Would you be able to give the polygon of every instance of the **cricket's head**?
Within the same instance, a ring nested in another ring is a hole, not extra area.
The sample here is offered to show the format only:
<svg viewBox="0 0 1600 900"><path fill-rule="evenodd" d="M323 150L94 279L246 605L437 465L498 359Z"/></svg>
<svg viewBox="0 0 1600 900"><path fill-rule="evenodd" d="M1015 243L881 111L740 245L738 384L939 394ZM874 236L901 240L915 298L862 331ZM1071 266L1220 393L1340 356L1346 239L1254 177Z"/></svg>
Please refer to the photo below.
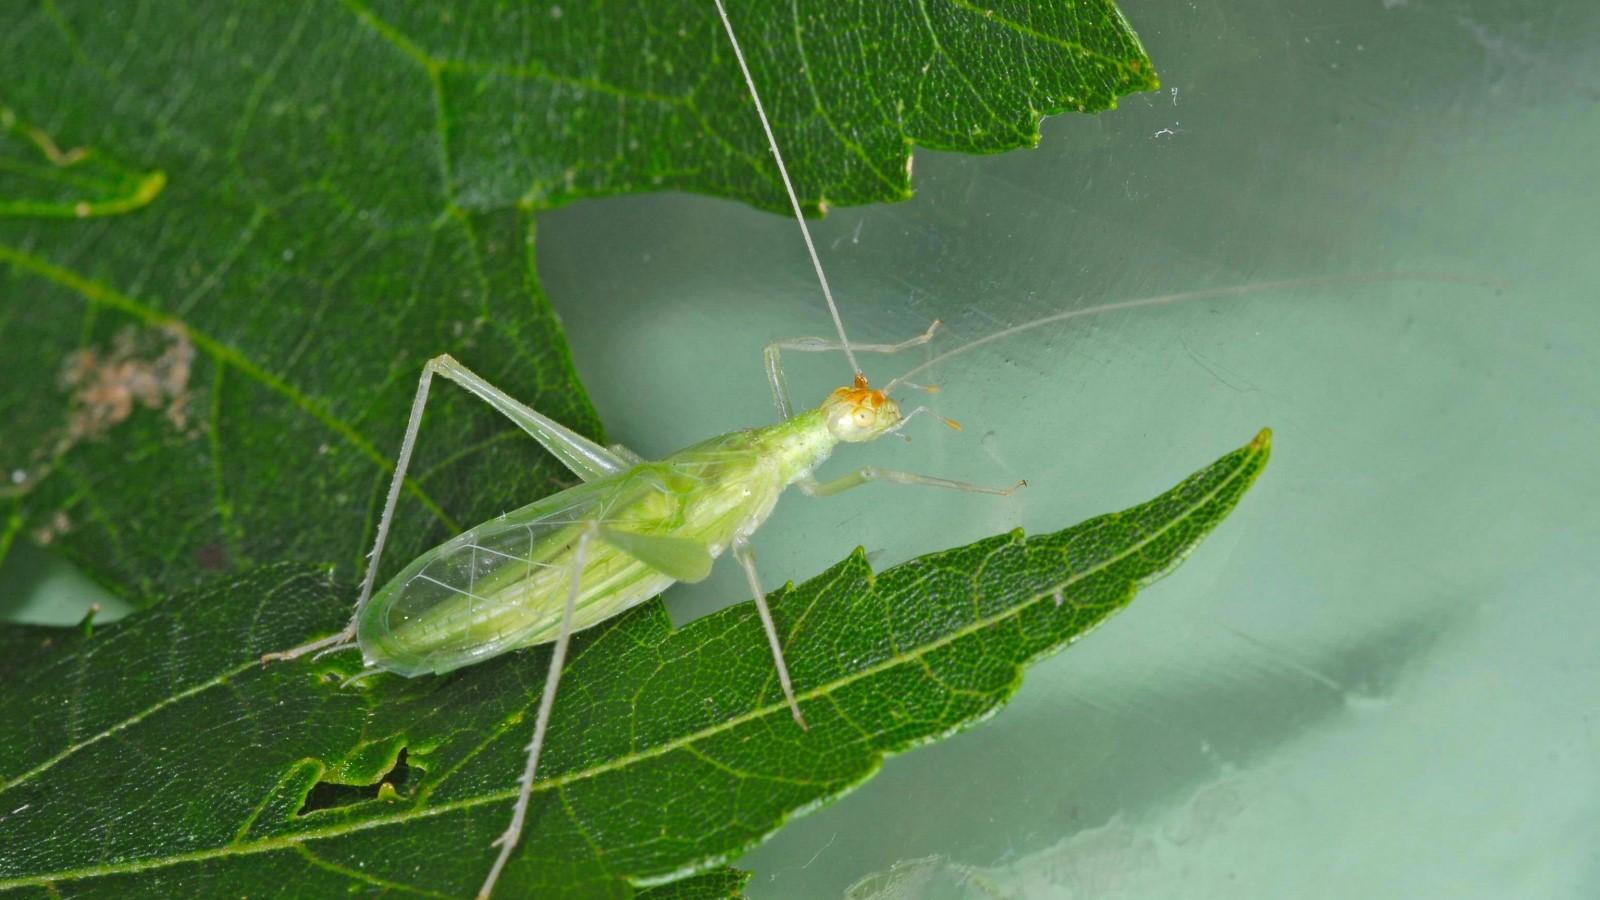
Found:
<svg viewBox="0 0 1600 900"><path fill-rule="evenodd" d="M873 440L896 426L902 419L898 405L882 391L870 388L865 377L858 373L853 384L833 390L823 403L822 408L829 431L842 442L859 442Z"/></svg>

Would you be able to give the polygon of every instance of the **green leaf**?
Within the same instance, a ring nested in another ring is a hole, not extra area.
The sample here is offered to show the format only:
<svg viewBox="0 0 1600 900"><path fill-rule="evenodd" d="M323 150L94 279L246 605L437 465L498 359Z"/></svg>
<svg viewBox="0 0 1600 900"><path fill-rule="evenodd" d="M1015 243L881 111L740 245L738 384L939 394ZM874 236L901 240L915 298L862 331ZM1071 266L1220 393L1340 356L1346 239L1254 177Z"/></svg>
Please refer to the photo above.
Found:
<svg viewBox="0 0 1600 900"><path fill-rule="evenodd" d="M329 562L353 577L368 546L414 383L426 358L450 351L523 401L593 437L601 434L534 270L534 213L583 197L668 189L699 191L781 210L785 201L760 128L709 0L610 4L349 0L321 3L50 1L6 4L0 14L0 415L0 552L21 532L50 543L120 595L148 598L276 561ZM1111 1L1011 3L992 11L961 0L905 2L736 2L731 9L806 205L861 203L907 197L911 145L987 153L1035 143L1042 113L1109 108L1123 94L1156 86L1148 59ZM548 493L569 477L489 410L448 387L435 400L388 554L397 564L467 524Z"/></svg>
<svg viewBox="0 0 1600 900"><path fill-rule="evenodd" d="M258 655L337 628L353 592L317 571L274 565L179 597L95 633L15 628L0 632L6 691L0 697L0 887L45 886L71 896L262 895L289 883L306 896L383 887L458 897L477 888L513 799L549 648L514 653L443 677L407 679L386 675L340 686L356 663L338 657L261 668ZM778 690L753 604L739 604L674 631L657 601L576 637L551 725L527 832L502 882L506 896L627 897L635 885L711 871L695 892L738 878L719 866L799 813L840 796L875 772L886 756L950 734L988 716L1018 688L1023 665L1059 650L1129 603L1138 587L1166 573L1230 512L1268 461L1266 432L1149 502L1048 535L1006 534L920 558L875 575L861 550L815 579L773 595L773 609L810 731L797 729Z"/></svg>

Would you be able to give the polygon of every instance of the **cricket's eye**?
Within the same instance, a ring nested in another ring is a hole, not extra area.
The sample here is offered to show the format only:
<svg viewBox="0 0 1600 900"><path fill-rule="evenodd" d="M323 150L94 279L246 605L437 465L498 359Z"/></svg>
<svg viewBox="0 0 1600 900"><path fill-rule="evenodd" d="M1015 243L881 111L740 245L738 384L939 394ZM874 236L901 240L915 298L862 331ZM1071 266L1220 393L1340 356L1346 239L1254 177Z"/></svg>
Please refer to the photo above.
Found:
<svg viewBox="0 0 1600 900"><path fill-rule="evenodd" d="M855 425L862 428L866 428L872 426L876 420L876 416L875 412L865 408L858 407L853 413L853 417Z"/></svg>

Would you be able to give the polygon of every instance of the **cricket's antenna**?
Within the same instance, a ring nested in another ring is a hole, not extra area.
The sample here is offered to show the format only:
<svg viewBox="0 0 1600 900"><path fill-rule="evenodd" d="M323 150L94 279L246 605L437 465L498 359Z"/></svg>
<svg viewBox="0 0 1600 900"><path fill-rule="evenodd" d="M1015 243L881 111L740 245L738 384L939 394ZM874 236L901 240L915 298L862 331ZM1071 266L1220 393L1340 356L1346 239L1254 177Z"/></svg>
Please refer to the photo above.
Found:
<svg viewBox="0 0 1600 900"><path fill-rule="evenodd" d="M1320 285L1354 285L1411 281L1444 284L1470 285L1506 289L1506 284L1495 280L1435 272L1402 270L1384 273L1318 276L1261 281L1216 288L1201 289L1105 303L1048 315L986 335L928 358L890 381L881 391L886 394L902 384L917 386L906 380L948 359L989 343L1046 325L1098 314L1149 306L1158 306L1205 298L1235 297L1275 290Z"/></svg>
<svg viewBox="0 0 1600 900"><path fill-rule="evenodd" d="M840 344L855 375L861 377L861 370L845 334L844 327L794 189L741 48L723 4L723 0L714 0L749 91L753 99L763 128L801 230L840 340Z"/></svg>

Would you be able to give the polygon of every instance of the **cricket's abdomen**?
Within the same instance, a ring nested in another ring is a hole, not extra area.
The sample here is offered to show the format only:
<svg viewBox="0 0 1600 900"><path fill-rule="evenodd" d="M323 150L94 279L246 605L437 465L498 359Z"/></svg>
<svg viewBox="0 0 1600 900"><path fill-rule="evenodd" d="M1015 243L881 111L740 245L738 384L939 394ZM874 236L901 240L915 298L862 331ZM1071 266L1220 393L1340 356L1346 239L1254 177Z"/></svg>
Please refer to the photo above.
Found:
<svg viewBox="0 0 1600 900"><path fill-rule="evenodd" d="M380 589L358 616L357 636L366 664L406 676L446 672L522 647L554 640L570 586L574 554L580 534L607 521L607 509L630 493L629 484L607 479L575 487L480 525L421 555ZM574 631L592 626L658 594L674 580L592 537L585 546L585 564L574 609Z"/></svg>
<svg viewBox="0 0 1600 900"><path fill-rule="evenodd" d="M574 610L573 631L591 627L653 597L678 579L641 561L604 537L617 532L693 542L714 558L765 521L785 485L785 468L756 445L762 432L741 432L714 439L608 478L582 484L482 524L421 555L376 592L358 617L357 638L367 665L406 676L447 672L515 649L555 640L571 584L576 547L585 534L584 563Z"/></svg>

